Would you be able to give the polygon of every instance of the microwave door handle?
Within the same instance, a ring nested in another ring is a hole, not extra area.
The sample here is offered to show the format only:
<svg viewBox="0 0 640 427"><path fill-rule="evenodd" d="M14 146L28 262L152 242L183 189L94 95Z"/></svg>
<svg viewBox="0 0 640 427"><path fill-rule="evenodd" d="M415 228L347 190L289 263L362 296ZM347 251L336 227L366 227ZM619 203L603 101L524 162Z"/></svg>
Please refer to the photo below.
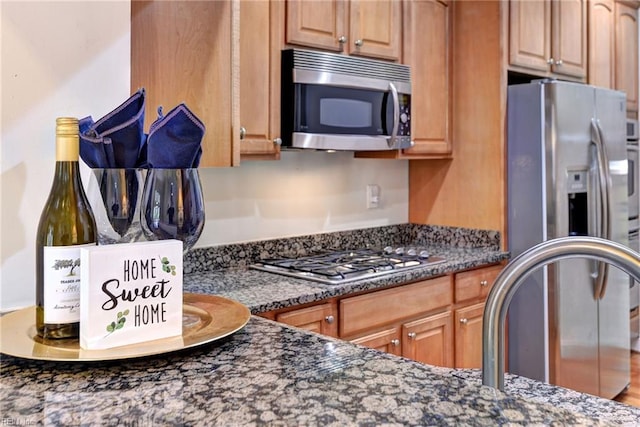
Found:
<svg viewBox="0 0 640 427"><path fill-rule="evenodd" d="M389 88L392 96L393 104L393 125L392 132L388 140L389 148L395 148L397 144L397 138L400 120L400 113L399 98L397 90L395 86L392 82L389 82Z"/></svg>
<svg viewBox="0 0 640 427"><path fill-rule="evenodd" d="M610 209L610 182L609 175L608 160L603 141L601 128L597 119L592 119L591 128L592 142L596 148L596 157L599 188L600 204L600 224L598 236L606 239L610 239L610 218L611 214ZM601 261L598 264L598 271L596 279L595 299L603 299L606 290L608 271L608 264Z"/></svg>

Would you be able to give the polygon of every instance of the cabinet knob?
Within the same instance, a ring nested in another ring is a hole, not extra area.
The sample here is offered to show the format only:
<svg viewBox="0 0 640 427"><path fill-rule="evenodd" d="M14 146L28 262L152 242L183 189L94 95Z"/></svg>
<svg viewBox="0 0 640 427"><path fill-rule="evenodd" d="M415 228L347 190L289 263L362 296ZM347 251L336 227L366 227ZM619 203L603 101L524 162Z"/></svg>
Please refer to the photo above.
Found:
<svg viewBox="0 0 640 427"><path fill-rule="evenodd" d="M486 287L488 285L488 281L486 280L481 280L480 282L480 286L482 287Z"/></svg>
<svg viewBox="0 0 640 427"><path fill-rule="evenodd" d="M346 43L347 39L346 36L343 35L338 38L338 42L342 44Z"/></svg>
<svg viewBox="0 0 640 427"><path fill-rule="evenodd" d="M414 332L410 332L407 334L410 339L414 339L416 337L416 333Z"/></svg>
<svg viewBox="0 0 640 427"><path fill-rule="evenodd" d="M396 339L392 339L391 341L391 345L396 346L398 346L400 344L400 340Z"/></svg>
<svg viewBox="0 0 640 427"><path fill-rule="evenodd" d="M273 143L276 145L280 146L282 143L282 139L280 138L275 138L274 140L273 138Z"/></svg>
<svg viewBox="0 0 640 427"><path fill-rule="evenodd" d="M333 323L335 320L334 316L330 315L325 317L325 321L329 324L333 324Z"/></svg>
<svg viewBox="0 0 640 427"><path fill-rule="evenodd" d="M553 58L549 58L547 61L548 66L549 65L553 65L555 61L554 60Z"/></svg>
<svg viewBox="0 0 640 427"><path fill-rule="evenodd" d="M462 318L458 321L462 324L466 324L468 323L468 319L466 318Z"/></svg>
<svg viewBox="0 0 640 427"><path fill-rule="evenodd" d="M557 60L556 62L555 60L555 65L560 66L564 65L563 64L563 60Z"/></svg>
<svg viewBox="0 0 640 427"><path fill-rule="evenodd" d="M363 40L361 39L359 39L354 42L355 46L360 47L363 45Z"/></svg>
<svg viewBox="0 0 640 427"><path fill-rule="evenodd" d="M245 138L246 134L246 128L242 127L240 129L240 140L243 140Z"/></svg>

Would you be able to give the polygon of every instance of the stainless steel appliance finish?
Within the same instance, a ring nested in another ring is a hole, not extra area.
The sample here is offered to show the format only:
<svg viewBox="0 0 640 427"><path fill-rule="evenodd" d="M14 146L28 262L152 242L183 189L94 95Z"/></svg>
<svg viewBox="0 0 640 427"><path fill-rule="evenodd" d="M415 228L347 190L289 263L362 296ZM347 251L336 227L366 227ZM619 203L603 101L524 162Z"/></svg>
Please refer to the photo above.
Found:
<svg viewBox="0 0 640 427"><path fill-rule="evenodd" d="M595 236L628 245L627 158L625 136L625 97L624 93L573 83L546 80L508 87L508 249L516 256L540 242L564 236ZM509 370L514 373L595 395L610 398L622 391L629 383L629 276L603 263L582 259L561 260L530 275L515 295L509 311Z"/></svg>
<svg viewBox="0 0 640 427"><path fill-rule="evenodd" d="M627 145L628 167L628 187L629 209L629 226L632 230L640 228L639 212L640 206L640 167L639 156L638 133L638 120L627 119Z"/></svg>
<svg viewBox="0 0 640 427"><path fill-rule="evenodd" d="M640 251L639 232L640 234L640 220L638 215L640 208L640 166L638 124L638 120L627 119L627 142L628 164L628 186L629 208L629 246L636 251ZM640 304L640 282L630 278L630 312L631 310L630 324L631 348L640 350L640 320L635 314L635 310Z"/></svg>
<svg viewBox="0 0 640 427"><path fill-rule="evenodd" d="M432 256L424 249L412 247L387 247L382 250L370 249L364 249L328 252L299 258L283 258L265 259L249 267L251 268L293 277L306 279L328 284L341 284L359 280L371 278L399 271L422 267L444 262L444 258Z"/></svg>
<svg viewBox="0 0 640 427"><path fill-rule="evenodd" d="M640 254L618 243L604 239L592 237L573 237L562 237L542 242L513 259L498 276L487 299L485 307L483 322L483 384L499 389L504 391L504 334L507 311L510 301L525 277L538 268L559 260L580 257L590 258L611 263L629 274L640 280ZM572 286L569 282L562 286Z"/></svg>
<svg viewBox="0 0 640 427"><path fill-rule="evenodd" d="M640 283L632 277L630 277L630 327L631 349L640 352L640 319L637 314L637 310L640 305ZM629 247L634 250L640 252L640 239L639 241L640 230L636 229L634 230L630 230L629 235Z"/></svg>
<svg viewBox="0 0 640 427"><path fill-rule="evenodd" d="M289 49L282 51L281 108L282 148L359 151L366 150L387 150L409 148L413 145L411 138L411 79L409 66L377 60L308 50Z"/></svg>

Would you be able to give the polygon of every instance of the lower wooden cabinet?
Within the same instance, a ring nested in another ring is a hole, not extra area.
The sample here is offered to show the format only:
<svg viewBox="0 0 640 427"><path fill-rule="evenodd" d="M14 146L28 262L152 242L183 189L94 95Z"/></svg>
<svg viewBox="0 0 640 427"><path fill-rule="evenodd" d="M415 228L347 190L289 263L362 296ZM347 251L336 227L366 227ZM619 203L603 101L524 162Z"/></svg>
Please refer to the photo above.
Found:
<svg viewBox="0 0 640 427"><path fill-rule="evenodd" d="M361 345L381 351L399 356L402 355L402 348L400 338L400 333L399 328L396 327L376 332L351 340L352 343Z"/></svg>
<svg viewBox="0 0 640 427"><path fill-rule="evenodd" d="M314 305L284 312L265 313L260 316L311 331L346 340L361 345L435 366L463 368L482 368L482 329L485 299L503 266L494 265L390 288L318 303Z"/></svg>
<svg viewBox="0 0 640 427"><path fill-rule="evenodd" d="M482 337L483 315L485 305L484 302L455 310L455 320L454 324L455 346L454 366L457 368L480 368L482 365Z"/></svg>
<svg viewBox="0 0 640 427"><path fill-rule="evenodd" d="M427 364L448 367L453 367L453 325L452 316L450 310L442 313L407 323L402 326L402 356Z"/></svg>
<svg viewBox="0 0 640 427"><path fill-rule="evenodd" d="M299 309L275 315L276 321L294 326L314 332L320 333L328 336L337 337L338 335L337 307L335 302L328 302L313 306Z"/></svg>
<svg viewBox="0 0 640 427"><path fill-rule="evenodd" d="M487 267L456 273L454 281L454 338L454 367L459 368L482 368L482 347L483 317L486 298L503 266L499 265Z"/></svg>

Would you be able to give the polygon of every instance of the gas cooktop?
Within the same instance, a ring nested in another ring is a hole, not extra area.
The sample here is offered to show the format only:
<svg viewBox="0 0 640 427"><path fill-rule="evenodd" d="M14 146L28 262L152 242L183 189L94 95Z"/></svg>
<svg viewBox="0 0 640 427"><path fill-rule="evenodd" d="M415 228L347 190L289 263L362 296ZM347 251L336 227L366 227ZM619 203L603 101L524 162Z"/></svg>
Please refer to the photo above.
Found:
<svg viewBox="0 0 640 427"><path fill-rule="evenodd" d="M283 258L265 259L250 266L250 268L298 278L306 279L328 284L340 284L379 276L387 274L446 262L443 258L430 255L425 249L417 247L388 247L381 249L362 249L320 253L309 256L297 258Z"/></svg>

